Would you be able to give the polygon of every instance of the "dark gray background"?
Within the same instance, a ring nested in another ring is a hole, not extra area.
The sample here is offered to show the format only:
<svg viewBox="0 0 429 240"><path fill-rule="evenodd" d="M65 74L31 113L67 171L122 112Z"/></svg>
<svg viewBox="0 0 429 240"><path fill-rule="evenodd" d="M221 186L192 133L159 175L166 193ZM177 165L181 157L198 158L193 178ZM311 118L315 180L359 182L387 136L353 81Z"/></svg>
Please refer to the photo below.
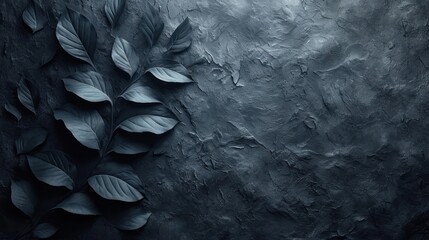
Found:
<svg viewBox="0 0 429 240"><path fill-rule="evenodd" d="M182 121L148 156L135 165L145 185L147 199L143 202L154 214L144 229L123 239L219 239L268 240L302 238L307 239L429 239L429 161L428 157L429 113L428 81L429 77L429 2L421 0L194 0L185 1L161 0L156 2L166 26L160 42L165 43L176 26L188 15L193 28L193 44L190 50L178 57L191 71L196 83L184 87L163 89L163 95L168 105ZM127 76L114 67L110 54L115 34L127 39L139 50L143 48L137 25L145 11L141 0L129 0L117 30L111 34L103 9L104 1L39 1L45 10L49 11L53 24L33 36L20 18L28 0L3 0L0 4L0 30L1 104L16 97L15 85L22 78L28 78L40 92L39 124L49 128L54 125L51 109L65 103L61 78L86 66L60 51L52 63L41 69L37 65L42 55L57 43L54 34L55 20L67 5L85 14L95 26L99 37L94 63L118 90L126 84ZM16 160L13 149L16 121L5 113L1 119L1 179L7 182ZM99 224L93 231L83 234L82 239L117 239L121 235L107 225ZM19 126L30 126L35 123L28 112ZM58 133L52 132L47 147L54 145Z"/></svg>

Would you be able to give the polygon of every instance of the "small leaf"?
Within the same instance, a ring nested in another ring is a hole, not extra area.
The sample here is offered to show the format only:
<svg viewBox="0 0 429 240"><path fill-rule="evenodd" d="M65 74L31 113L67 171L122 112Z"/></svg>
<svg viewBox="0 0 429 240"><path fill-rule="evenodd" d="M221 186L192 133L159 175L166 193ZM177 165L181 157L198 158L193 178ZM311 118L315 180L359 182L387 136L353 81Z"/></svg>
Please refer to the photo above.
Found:
<svg viewBox="0 0 429 240"><path fill-rule="evenodd" d="M101 139L103 139L105 128L104 121L100 115L97 110L81 110L75 107L68 105L64 109L54 110L54 116L56 120L62 120L66 127L79 142L83 145L89 148L93 149L100 150L101 144Z"/></svg>
<svg viewBox="0 0 429 240"><path fill-rule="evenodd" d="M93 176L92 176L87 180L92 189L100 196L106 199L110 200L114 200L126 202L135 202L143 198L142 191L142 183L141 181L131 166L114 162L108 162L98 166Z"/></svg>
<svg viewBox="0 0 429 240"><path fill-rule="evenodd" d="M33 33L39 31L44 28L48 21L48 17L45 11L37 4L32 0L24 11L22 15L22 18L26 25L31 28Z"/></svg>
<svg viewBox="0 0 429 240"><path fill-rule="evenodd" d="M155 45L164 28L164 24L160 16L158 11L151 5L147 3L149 10L143 15L141 25L140 23L140 28L143 34L143 39L144 45L148 48L150 48Z"/></svg>
<svg viewBox="0 0 429 240"><path fill-rule="evenodd" d="M171 36L168 44L167 45L167 50L172 52L174 53L178 53L183 51L187 49L191 44L191 36L192 28L189 22L189 18L186 18L176 29Z"/></svg>
<svg viewBox="0 0 429 240"><path fill-rule="evenodd" d="M60 187L62 186L72 190L74 185L73 176L76 170L76 168L71 162L67 156L63 153L58 151L48 152L49 153L38 154L34 156L27 156L27 160L30 168L35 177L39 180L51 186Z"/></svg>
<svg viewBox="0 0 429 240"><path fill-rule="evenodd" d="M47 138L48 133L45 129L41 128L32 128L30 129L24 130L15 142L16 150L17 150L17 154L22 154L30 152L43 143Z"/></svg>
<svg viewBox="0 0 429 240"><path fill-rule="evenodd" d="M141 83L137 82L133 84L120 96L120 97L128 101L136 103L161 103L157 96L156 92L151 88L149 87L143 86Z"/></svg>
<svg viewBox="0 0 429 240"><path fill-rule="evenodd" d="M35 194L32 187L29 182L24 181L22 180L16 181L12 180L11 185L11 200L14 205L15 206L20 210L27 215L31 217L34 213L35 207L35 201L36 199Z"/></svg>
<svg viewBox="0 0 429 240"><path fill-rule="evenodd" d="M37 238L42 239L48 238L54 235L58 230L58 228L49 223L40 223L42 224L38 224L33 231L33 237Z"/></svg>
<svg viewBox="0 0 429 240"><path fill-rule="evenodd" d="M113 47L111 56L113 61L117 67L129 74L131 78L132 77L136 71L139 65L139 58L136 53L134 49L129 42L124 39L117 37L116 38Z"/></svg>
<svg viewBox="0 0 429 240"><path fill-rule="evenodd" d="M98 215L100 214L96 206L89 196L83 193L78 192L73 194L55 207L53 208L56 209L61 209L67 212L78 215Z"/></svg>
<svg viewBox="0 0 429 240"><path fill-rule="evenodd" d="M146 224L148 220L151 215L152 214L148 212L144 212L142 208L138 207L133 207L120 212L118 212L113 216L109 218L109 221L117 228L121 230L129 231L132 230L136 230L142 227Z"/></svg>
<svg viewBox="0 0 429 240"><path fill-rule="evenodd" d="M108 81L104 81L103 77L99 73L92 71L87 72L78 72L68 77L63 79L66 90L73 93L79 97L87 101L92 102L101 102L105 101L112 102L109 96L111 93L111 87Z"/></svg>
<svg viewBox="0 0 429 240"><path fill-rule="evenodd" d="M97 36L96 30L89 20L84 16L68 8L63 14L60 19L57 25L56 31L56 35L59 42L63 49L72 56L76 58L80 59L94 66L92 59L96 50Z"/></svg>
<svg viewBox="0 0 429 240"><path fill-rule="evenodd" d="M121 16L125 6L125 0L107 0L106 4L105 5L105 12L110 23L113 29L114 26L115 27L120 17Z"/></svg>
<svg viewBox="0 0 429 240"><path fill-rule="evenodd" d="M22 115L20 111L13 105L9 103L7 103L4 105L4 109L11 114L19 121L22 117Z"/></svg>
<svg viewBox="0 0 429 240"><path fill-rule="evenodd" d="M114 137L110 145L109 152L114 152L118 154L128 154L130 155L144 153L149 151L150 150L149 146L140 140L140 141L137 139L130 136L124 136L124 134L117 133Z"/></svg>
<svg viewBox="0 0 429 240"><path fill-rule="evenodd" d="M36 112L33 97L31 92L26 82L27 81L21 81L17 89L17 92L18 98L22 105L33 113L36 114Z"/></svg>

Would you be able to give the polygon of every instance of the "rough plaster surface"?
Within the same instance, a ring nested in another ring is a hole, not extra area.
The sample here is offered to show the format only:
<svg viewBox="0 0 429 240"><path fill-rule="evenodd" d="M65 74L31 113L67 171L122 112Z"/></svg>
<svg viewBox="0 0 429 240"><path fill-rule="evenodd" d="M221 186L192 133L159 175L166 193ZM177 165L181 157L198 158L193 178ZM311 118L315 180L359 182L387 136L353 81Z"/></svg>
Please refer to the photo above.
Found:
<svg viewBox="0 0 429 240"><path fill-rule="evenodd" d="M81 239L207 239L267 240L300 238L307 239L429 239L429 161L427 154L429 143L429 99L428 95L429 63L429 3L425 1L375 0L194 0L186 1L156 0L166 27L160 41L164 43L175 27L188 15L194 29L192 50L178 57L191 69L195 84L180 88L167 88L163 90L164 99L182 122L153 151L135 165L145 185L145 206L154 213L144 230L124 236L104 223L81 235ZM59 144L55 139L69 133L58 130L63 126L53 121L51 107L57 107L66 101L60 78L85 66L60 51L52 63L41 69L37 65L41 55L56 44L53 26L33 35L25 26L20 17L28 1L3 0L0 4L0 63L1 69L0 104L16 97L15 85L22 78L30 79L40 92L39 124L52 129L48 146L67 147L68 143ZM118 88L126 85L127 77L114 67L109 55L113 41L103 10L104 1L50 1L39 1L54 20L67 5L85 13L95 25L99 38L94 64ZM16 121L4 114L1 120L1 179L8 182L10 169L17 164L13 149ZM113 33L130 40L138 49L142 49L137 23L144 12L142 0L129 0L117 30ZM35 124L29 113L19 126L29 126Z"/></svg>

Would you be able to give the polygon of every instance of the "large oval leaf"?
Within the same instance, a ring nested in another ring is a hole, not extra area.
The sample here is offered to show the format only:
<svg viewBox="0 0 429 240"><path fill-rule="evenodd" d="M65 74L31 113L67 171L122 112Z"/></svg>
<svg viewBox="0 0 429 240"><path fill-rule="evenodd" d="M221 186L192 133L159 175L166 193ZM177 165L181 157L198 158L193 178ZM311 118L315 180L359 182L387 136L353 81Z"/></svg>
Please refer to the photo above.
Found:
<svg viewBox="0 0 429 240"><path fill-rule="evenodd" d="M129 42L124 39L117 37L115 40L112 51L112 56L111 54L112 59L116 66L127 73L132 77L136 71L139 65L139 58L136 53L134 49Z"/></svg>
<svg viewBox="0 0 429 240"><path fill-rule="evenodd" d="M151 64L151 68L150 66L145 72L149 72L158 79L165 82L176 83L188 83L193 82L188 70L181 64L175 61L171 60L162 60Z"/></svg>
<svg viewBox="0 0 429 240"><path fill-rule="evenodd" d="M49 223L41 223L36 226L32 233L35 238L42 239L48 238L54 235L58 230L58 228L53 225Z"/></svg>
<svg viewBox="0 0 429 240"><path fill-rule="evenodd" d="M146 3L147 7L149 10L143 15L142 20L140 24L140 28L143 34L143 40L144 44L147 48L151 48L154 44L155 45L164 28L164 24L160 16L158 11L151 5L148 3Z"/></svg>
<svg viewBox="0 0 429 240"><path fill-rule="evenodd" d="M142 115L137 115L129 118L124 121L117 126L117 129L121 129L128 132L137 133L143 133L147 132L157 134L162 134L172 129L178 122L176 119L168 117L154 115L148 114L144 114Z"/></svg>
<svg viewBox="0 0 429 240"><path fill-rule="evenodd" d="M54 111L55 119L63 121L66 127L79 142L83 145L89 148L93 149L100 150L101 144L101 139L103 139L105 128L104 121L100 115L97 110L80 110L75 107L71 106L67 106L63 109L59 109Z"/></svg>
<svg viewBox="0 0 429 240"><path fill-rule="evenodd" d="M109 175L105 175L101 174L99 175L95 175L89 178L88 182L91 187L97 194L106 199L110 200L114 200L126 202L135 202L140 200L144 197L139 191L130 184L123 180L115 176Z"/></svg>
<svg viewBox="0 0 429 240"><path fill-rule="evenodd" d="M45 129L41 128L30 128L32 129L27 129L22 132L20 136L16 139L15 143L16 149L18 154L22 154L30 152L43 143L47 138L48 133Z"/></svg>
<svg viewBox="0 0 429 240"><path fill-rule="evenodd" d="M33 113L36 114L36 112L33 97L31 92L26 82L27 81L21 81L17 89L17 94L18 98L22 105Z"/></svg>
<svg viewBox="0 0 429 240"><path fill-rule="evenodd" d="M156 93L152 88L144 86L139 82L135 82L137 83L132 84L124 93L120 95L120 97L128 101L136 103L161 103Z"/></svg>
<svg viewBox="0 0 429 240"><path fill-rule="evenodd" d="M191 36L192 28L189 22L189 18L186 18L176 29L171 36L168 44L167 45L167 49L168 51L176 53L181 52L187 49L191 44Z"/></svg>
<svg viewBox="0 0 429 240"><path fill-rule="evenodd" d="M125 0L107 0L106 4L105 5L105 12L108 19L113 29L114 26L115 27L120 17L121 16L125 6Z"/></svg>
<svg viewBox="0 0 429 240"><path fill-rule="evenodd" d="M134 202L139 200L143 198L142 191L143 193L142 184L140 179L134 170L130 165L122 163L114 162L105 162L107 163L100 164L94 172L94 175L89 178L88 182L91 187L97 194L106 199L127 202Z"/></svg>
<svg viewBox="0 0 429 240"><path fill-rule="evenodd" d="M56 209L61 209L67 212L78 215L98 215L100 214L96 206L89 196L83 193L78 192L73 194L55 207L53 208Z"/></svg>
<svg viewBox="0 0 429 240"><path fill-rule="evenodd" d="M148 152L150 149L148 145L139 139L132 136L126 136L121 133L119 133L114 136L112 141L110 144L109 148L109 152L113 152L119 154L127 154L131 155L143 153Z"/></svg>
<svg viewBox="0 0 429 240"><path fill-rule="evenodd" d="M29 28L31 28L33 33L39 31L44 28L48 21L48 17L45 11L37 4L32 0L24 11L22 15L23 20Z"/></svg>
<svg viewBox="0 0 429 240"><path fill-rule="evenodd" d="M176 116L167 108L161 104L156 104L152 105L147 105L147 107L141 108L136 105L128 105L124 106L117 118L117 123L119 123L115 128L115 132L120 133L128 132L131 133L145 133L162 134L172 129L178 122ZM122 131L116 131L120 129L124 131Z"/></svg>
<svg viewBox="0 0 429 240"><path fill-rule="evenodd" d="M96 48L97 39L97 35L96 31L94 27L86 17L68 8L63 14L60 19L57 25L56 31L56 35L59 42L63 49L68 53L74 57L82 60L94 66L92 58L93 58Z"/></svg>
<svg viewBox="0 0 429 240"><path fill-rule="evenodd" d="M18 121L22 118L22 114L21 113L15 106L8 102L4 105L4 109L15 117Z"/></svg>
<svg viewBox="0 0 429 240"><path fill-rule="evenodd" d="M35 208L35 204L36 199L35 194L32 187L30 183L22 180L18 180L20 181L12 181L11 184L11 200L14 205L15 206L24 213L28 216L32 216L34 214Z"/></svg>
<svg viewBox="0 0 429 240"><path fill-rule="evenodd" d="M130 230L136 230L142 227L146 224L148 220L152 213L146 212L140 207L132 207L134 208L129 208L122 211L117 211L114 215L110 216L109 217L109 221L117 228L121 230L129 231Z"/></svg>
<svg viewBox="0 0 429 240"><path fill-rule="evenodd" d="M68 77L63 79L64 84L67 91L71 92L83 99L90 102L101 102L105 101L112 102L109 96L111 93L111 87L108 81L105 81L102 76L98 73L93 71L87 72L78 72Z"/></svg>
<svg viewBox="0 0 429 240"><path fill-rule="evenodd" d="M57 151L39 154L32 156L27 156L27 160L30 168L35 177L39 180L51 186L59 187L62 186L72 190L74 186L74 182L73 177L77 168L74 165L64 153Z"/></svg>

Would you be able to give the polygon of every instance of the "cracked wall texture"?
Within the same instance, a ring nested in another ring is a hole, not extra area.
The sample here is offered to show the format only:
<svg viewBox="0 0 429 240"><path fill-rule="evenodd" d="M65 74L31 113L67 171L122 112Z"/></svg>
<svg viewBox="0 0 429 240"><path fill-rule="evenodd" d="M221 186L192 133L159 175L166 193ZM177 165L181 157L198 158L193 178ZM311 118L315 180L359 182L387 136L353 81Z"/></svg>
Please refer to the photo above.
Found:
<svg viewBox="0 0 429 240"><path fill-rule="evenodd" d="M164 100L182 122L142 160L134 164L144 183L147 198L144 203L154 214L143 230L125 236L107 225L99 224L92 230L81 235L81 239L204 239L270 240L281 239L429 239L429 161L428 157L429 113L428 83L429 75L429 2L417 0L194 0L185 1L157 0L154 6L159 6L166 28L160 40L164 43L177 25L188 15L193 27L193 45L189 52L178 56L190 69L196 83L182 88L167 88L163 90ZM51 108L66 102L60 78L85 66L60 50L52 63L42 69L37 66L41 55L57 43L54 34L55 23L33 36L20 17L29 1L3 0L0 4L1 104L15 97L15 85L22 78L30 79L40 91L39 124L46 127L62 127L53 120ZM55 20L67 5L81 11L92 20L99 36L95 62L101 72L118 88L125 86L127 79L113 64L109 56L113 41L103 9L104 1L65 1L39 1ZM114 33L129 40L138 50L143 48L137 25L145 11L141 0L128 0L125 11ZM16 165L13 148L16 121L4 114L1 120L1 179L7 181L10 177L9 169ZM67 131L52 130L47 148L59 143L54 140ZM34 123L30 116L19 125L28 127Z"/></svg>

